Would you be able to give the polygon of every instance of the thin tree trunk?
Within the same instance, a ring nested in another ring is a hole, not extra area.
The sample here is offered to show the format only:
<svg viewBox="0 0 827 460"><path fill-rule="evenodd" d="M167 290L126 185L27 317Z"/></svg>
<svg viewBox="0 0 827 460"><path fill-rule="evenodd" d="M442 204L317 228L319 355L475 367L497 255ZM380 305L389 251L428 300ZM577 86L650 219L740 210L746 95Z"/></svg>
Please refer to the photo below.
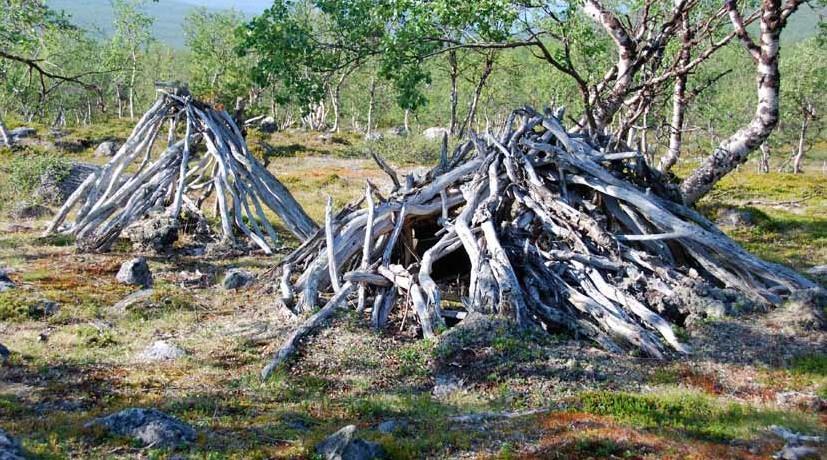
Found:
<svg viewBox="0 0 827 460"><path fill-rule="evenodd" d="M771 152L768 142L764 141L760 147L762 154L761 159L759 165L759 172L764 174L769 173L770 166L769 165L770 160Z"/></svg>
<svg viewBox="0 0 827 460"><path fill-rule="evenodd" d="M794 158L793 163L793 174L801 174L802 172L801 164L804 157L805 151L805 145L806 135L809 125L809 115L806 113L802 121L797 149L797 152Z"/></svg>
<svg viewBox="0 0 827 460"><path fill-rule="evenodd" d="M468 113L459 131L459 137L462 138L466 132L474 123L480 97L487 80L492 72L494 61L494 53L488 53L485 58L483 70L478 83L475 89Z"/></svg>
<svg viewBox="0 0 827 460"><path fill-rule="evenodd" d="M370 94L369 103L368 113L367 120L367 124L365 136L366 139L370 139L372 135L373 115L375 104L376 82L376 78L374 75L371 80L370 87L369 96Z"/></svg>
<svg viewBox="0 0 827 460"><path fill-rule="evenodd" d="M116 84L116 94L118 105L118 119L123 118L123 100L122 87L120 84Z"/></svg>
<svg viewBox="0 0 827 460"><path fill-rule="evenodd" d="M133 49L132 54L132 66L130 79L129 96L129 101L130 119L134 121L134 87L136 78L137 68L137 57L135 52Z"/></svg>
<svg viewBox="0 0 827 460"><path fill-rule="evenodd" d="M735 2L731 0L726 3L730 11L730 16L737 31L741 31L752 46L746 46L756 62L756 77L758 101L755 114L751 122L721 143L715 150L680 186L684 201L688 204L693 204L708 193L719 180L747 160L749 154L765 142L776 126L779 119L779 101L780 75L778 63L779 39L787 17L794 12L800 4L800 0L789 0L783 10L779 0L762 0L760 28L760 46L752 43L745 31L743 21L737 11Z"/></svg>
<svg viewBox="0 0 827 460"><path fill-rule="evenodd" d="M2 117L2 114L0 114L0 140L2 140L4 145L7 146L11 146L11 143L10 138Z"/></svg>
<svg viewBox="0 0 827 460"><path fill-rule="evenodd" d="M668 151L666 155L661 158L658 168L661 172L668 172L677 162L681 153L685 111L687 102L686 97L686 88L688 76L686 73L681 73L676 78L674 85L672 105L672 119L670 129L670 138ZM688 19L688 15L684 14L682 20L683 33L682 34L682 45L680 53L679 62L679 67L685 67L689 64L691 57L692 34Z"/></svg>
<svg viewBox="0 0 827 460"><path fill-rule="evenodd" d="M458 119L457 121L458 92L457 83L459 74L456 51L452 51L448 53L448 59L450 67L450 78L451 88L450 103L451 105L449 131L452 135L456 134Z"/></svg>
<svg viewBox="0 0 827 460"><path fill-rule="evenodd" d="M404 114L404 130L406 134L410 133L409 120L410 109L405 109Z"/></svg>

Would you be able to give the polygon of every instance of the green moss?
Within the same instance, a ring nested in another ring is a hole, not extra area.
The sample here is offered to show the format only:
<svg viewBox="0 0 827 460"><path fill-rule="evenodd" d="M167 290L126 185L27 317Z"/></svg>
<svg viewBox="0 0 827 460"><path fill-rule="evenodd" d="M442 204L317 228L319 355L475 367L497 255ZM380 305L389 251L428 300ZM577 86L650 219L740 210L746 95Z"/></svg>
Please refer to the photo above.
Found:
<svg viewBox="0 0 827 460"><path fill-rule="evenodd" d="M700 393L680 391L667 393L643 395L619 392L601 391L582 394L579 399L582 410L594 414L610 416L641 428L677 430L693 437L722 441L751 436L770 425L777 424L802 432L822 431L818 421L815 417L802 414L755 408L751 406L734 403L724 403Z"/></svg>

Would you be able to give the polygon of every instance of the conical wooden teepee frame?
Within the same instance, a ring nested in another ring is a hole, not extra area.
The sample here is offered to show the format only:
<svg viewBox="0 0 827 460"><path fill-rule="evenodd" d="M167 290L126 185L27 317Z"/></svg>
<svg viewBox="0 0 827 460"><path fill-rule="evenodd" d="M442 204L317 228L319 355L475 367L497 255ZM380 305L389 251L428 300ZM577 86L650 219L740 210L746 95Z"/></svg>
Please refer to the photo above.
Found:
<svg viewBox="0 0 827 460"><path fill-rule="evenodd" d="M106 251L126 227L145 216L152 208L164 207L176 223L184 206L196 211L207 197L215 193L217 213L220 217L223 240L234 241L236 229L269 254L279 243L278 233L265 215L264 208L269 208L279 216L288 230L303 241L315 234L318 228L286 188L252 156L239 129L229 114L194 100L185 88L158 91L160 96L137 124L128 139L107 165L92 175L70 196L46 231L47 235L59 231L76 237L79 246L89 250ZM169 123L167 148L154 159L151 151L165 123ZM176 140L176 125L183 120L186 124L186 133L183 139ZM194 154L194 145L204 143L207 153L200 157ZM67 217L77 207L74 223L63 225ZM129 166L136 164L138 170L127 176Z"/></svg>

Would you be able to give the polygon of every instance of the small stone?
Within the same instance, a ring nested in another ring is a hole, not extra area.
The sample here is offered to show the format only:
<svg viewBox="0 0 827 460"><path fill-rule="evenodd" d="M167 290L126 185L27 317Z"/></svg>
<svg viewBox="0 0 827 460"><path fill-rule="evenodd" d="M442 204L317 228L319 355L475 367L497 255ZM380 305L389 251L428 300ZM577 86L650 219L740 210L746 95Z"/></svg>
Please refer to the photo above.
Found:
<svg viewBox="0 0 827 460"><path fill-rule="evenodd" d="M827 265L819 265L811 268L807 270L807 273L814 276L827 276Z"/></svg>
<svg viewBox="0 0 827 460"><path fill-rule="evenodd" d="M354 437L356 429L355 425L349 425L344 427L324 440L316 448L316 454L326 460L360 460L383 459L388 457L382 446L376 443L365 441Z"/></svg>
<svg viewBox="0 0 827 460"><path fill-rule="evenodd" d="M141 362L147 362L170 361L180 358L186 355L186 352L182 349L175 345L162 340L154 342L148 347L138 354L137 359Z"/></svg>
<svg viewBox="0 0 827 460"><path fill-rule="evenodd" d="M1 343L0 344L0 360L3 364L7 363L10 357L11 353L9 349Z"/></svg>
<svg viewBox="0 0 827 460"><path fill-rule="evenodd" d="M143 286L142 287L147 288L151 287L153 283L152 276L145 257L139 257L125 262L121 267L116 277L117 281L123 284Z"/></svg>
<svg viewBox="0 0 827 460"><path fill-rule="evenodd" d="M234 290L242 288L248 285L253 281L254 277L250 272L238 268L234 268L227 271L222 284L223 284L224 289L230 290Z"/></svg>
<svg viewBox="0 0 827 460"><path fill-rule="evenodd" d="M145 446L151 446L159 448L172 448L181 447L196 441L196 432L191 426L182 422L176 418L155 409L129 408L114 414L93 420L84 426L88 429L101 427L113 435L128 437L140 442Z"/></svg>
<svg viewBox="0 0 827 460"><path fill-rule="evenodd" d="M20 442L11 436L0 427L0 460L24 460L25 458Z"/></svg>
<svg viewBox="0 0 827 460"><path fill-rule="evenodd" d="M819 460L821 457L818 449L807 446L797 446L787 445L779 452L775 454L774 458L780 460Z"/></svg>
<svg viewBox="0 0 827 460"><path fill-rule="evenodd" d="M110 141L104 141L97 147L94 153L94 157L110 157L114 156L117 152L119 148L118 142Z"/></svg>

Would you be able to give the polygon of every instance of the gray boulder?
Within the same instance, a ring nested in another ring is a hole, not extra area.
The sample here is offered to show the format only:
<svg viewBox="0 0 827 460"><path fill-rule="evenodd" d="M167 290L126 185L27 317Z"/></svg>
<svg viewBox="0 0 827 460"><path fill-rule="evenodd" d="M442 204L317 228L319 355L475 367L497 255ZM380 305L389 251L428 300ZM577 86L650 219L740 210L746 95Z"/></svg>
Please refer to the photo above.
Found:
<svg viewBox="0 0 827 460"><path fill-rule="evenodd" d="M119 148L119 144L114 141L104 141L98 146L94 152L94 157L110 157L114 156L117 152Z"/></svg>
<svg viewBox="0 0 827 460"><path fill-rule="evenodd" d="M262 119L259 124L259 131L266 133L272 133L277 131L278 127L276 122L274 118L270 116L267 116Z"/></svg>
<svg viewBox="0 0 827 460"><path fill-rule="evenodd" d="M441 140L445 135L450 136L450 132L447 128L437 127L432 127L424 130L422 134L425 139L430 140Z"/></svg>
<svg viewBox="0 0 827 460"><path fill-rule="evenodd" d="M58 174L54 171L49 171L43 174L40 178L40 184L33 194L35 201L57 206L62 204L86 179L90 175L101 169L99 166L82 163L73 163L70 168L68 174Z"/></svg>
<svg viewBox="0 0 827 460"><path fill-rule="evenodd" d="M381 433L386 434L391 434L397 432L407 430L408 426L407 422L398 420L391 419L382 422L377 426L377 430Z"/></svg>
<svg viewBox="0 0 827 460"><path fill-rule="evenodd" d="M819 460L822 458L820 452L817 448L808 446L799 446L787 445L780 451L774 455L774 458L780 460Z"/></svg>
<svg viewBox="0 0 827 460"><path fill-rule="evenodd" d="M93 420L85 425L86 429L102 428L112 435L128 437L140 442L144 445L162 448L173 448L182 447L195 441L196 437L196 432L191 426L182 422L176 418L155 409L129 408L114 414Z"/></svg>
<svg viewBox="0 0 827 460"><path fill-rule="evenodd" d="M138 361L145 362L171 361L182 357L186 355L186 352L182 349L174 344L161 340L154 342L140 353L137 356Z"/></svg>
<svg viewBox="0 0 827 460"><path fill-rule="evenodd" d="M10 216L16 219L37 219L50 216L53 214L52 210L45 206L29 202L24 200L16 203L11 211Z"/></svg>
<svg viewBox="0 0 827 460"><path fill-rule="evenodd" d="M25 458L20 442L11 436L2 429L0 427L0 460L24 460Z"/></svg>
<svg viewBox="0 0 827 460"><path fill-rule="evenodd" d="M344 427L324 440L317 446L315 451L317 455L326 460L359 460L382 459L387 458L387 454L382 446L376 443L370 442L360 439L354 437L356 429L355 425L349 425Z"/></svg>
<svg viewBox="0 0 827 460"><path fill-rule="evenodd" d="M814 276L827 276L827 265L819 265L811 268L807 270L807 273Z"/></svg>
<svg viewBox="0 0 827 460"><path fill-rule="evenodd" d="M30 305L29 310L30 313L33 317L44 318L52 316L58 313L60 306L58 303L48 300L39 300Z"/></svg>
<svg viewBox="0 0 827 460"><path fill-rule="evenodd" d="M735 208L723 208L718 211L716 218L716 224L720 226L737 228L744 227L750 227L755 225L756 221L754 213L748 210Z"/></svg>
<svg viewBox="0 0 827 460"><path fill-rule="evenodd" d="M121 300L112 307L112 311L116 313L121 313L125 312L134 306L150 298L155 290L151 289L143 289L129 295Z"/></svg>
<svg viewBox="0 0 827 460"><path fill-rule="evenodd" d="M253 274L247 271L238 268L234 268L227 271L222 284L225 290L233 290L242 288L250 284L254 279Z"/></svg>
<svg viewBox="0 0 827 460"><path fill-rule="evenodd" d="M404 127L394 127L387 130L386 129L386 134L389 136L404 137L408 134Z"/></svg>
<svg viewBox="0 0 827 460"><path fill-rule="evenodd" d="M145 251L160 253L167 253L178 238L178 226L177 222L174 218L163 213L152 214L130 226L124 232L133 244L133 249L138 252Z"/></svg>
<svg viewBox="0 0 827 460"><path fill-rule="evenodd" d="M116 277L117 281L123 284L142 286L142 287L147 288L151 287L153 283L152 276L145 257L139 257L123 263Z"/></svg>
<svg viewBox="0 0 827 460"><path fill-rule="evenodd" d="M14 142L18 140L31 137L36 134L36 129L29 127L19 127L14 129L13 129L8 132L9 136L12 140Z"/></svg>
<svg viewBox="0 0 827 460"><path fill-rule="evenodd" d="M795 291L789 298L786 307L787 316L794 325L804 330L827 331L827 317L825 317L825 309L827 309L827 290L817 288Z"/></svg>
<svg viewBox="0 0 827 460"><path fill-rule="evenodd" d="M4 363L3 364L7 363L10 357L11 353L9 349L7 347L0 343L0 363Z"/></svg>
<svg viewBox="0 0 827 460"><path fill-rule="evenodd" d="M2 269L0 269L0 292L2 292L15 288L16 286L8 276L6 272Z"/></svg>

